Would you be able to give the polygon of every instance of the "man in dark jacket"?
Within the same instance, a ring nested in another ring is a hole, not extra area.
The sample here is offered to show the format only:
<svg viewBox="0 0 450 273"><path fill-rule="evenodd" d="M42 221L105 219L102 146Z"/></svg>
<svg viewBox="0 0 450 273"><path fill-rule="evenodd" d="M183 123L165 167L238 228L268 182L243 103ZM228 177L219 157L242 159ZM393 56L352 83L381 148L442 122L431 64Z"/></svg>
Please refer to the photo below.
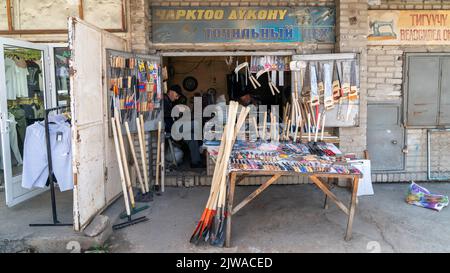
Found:
<svg viewBox="0 0 450 273"><path fill-rule="evenodd" d="M164 113L165 129L166 133L171 134L171 130L174 123L174 119L172 116L172 111L175 106L179 104L186 104L186 98L183 94L180 85L172 85L169 90L164 96ZM183 140L188 146L190 151L191 159L191 168L201 168L205 166L202 162L199 150L199 141L194 139L192 135L192 140Z"/></svg>

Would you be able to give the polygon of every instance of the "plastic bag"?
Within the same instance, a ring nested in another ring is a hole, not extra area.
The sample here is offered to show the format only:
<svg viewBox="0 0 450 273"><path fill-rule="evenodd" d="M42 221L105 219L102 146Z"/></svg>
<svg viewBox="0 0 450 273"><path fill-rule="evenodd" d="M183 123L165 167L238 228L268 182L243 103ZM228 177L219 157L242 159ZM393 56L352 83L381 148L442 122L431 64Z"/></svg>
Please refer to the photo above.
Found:
<svg viewBox="0 0 450 273"><path fill-rule="evenodd" d="M448 196L433 194L429 192L426 188L420 186L416 183L412 182L409 188L408 194L405 201L409 204L440 211L449 204L449 200Z"/></svg>

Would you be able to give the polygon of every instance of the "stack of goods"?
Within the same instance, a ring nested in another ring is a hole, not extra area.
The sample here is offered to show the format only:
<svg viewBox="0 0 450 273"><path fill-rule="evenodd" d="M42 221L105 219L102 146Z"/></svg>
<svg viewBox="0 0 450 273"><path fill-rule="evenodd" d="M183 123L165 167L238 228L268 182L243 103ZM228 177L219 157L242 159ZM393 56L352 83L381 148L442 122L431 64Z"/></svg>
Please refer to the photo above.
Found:
<svg viewBox="0 0 450 273"><path fill-rule="evenodd" d="M111 110L112 114L117 109L120 114L121 122L134 120L138 115L143 115L146 120L151 113L156 114L152 111L161 107L162 91L161 93L160 65L155 62L137 58L127 58L120 56L111 56L110 59L110 83L112 95Z"/></svg>
<svg viewBox="0 0 450 273"><path fill-rule="evenodd" d="M326 173L349 174L361 174L358 169L344 162L337 162L336 156L342 154L332 143L317 143L297 144L289 143L276 145L272 150L267 149L267 143L254 147L246 148L244 144L236 145L231 155L230 169L233 170L249 171L256 170L279 171L283 171L305 173Z"/></svg>

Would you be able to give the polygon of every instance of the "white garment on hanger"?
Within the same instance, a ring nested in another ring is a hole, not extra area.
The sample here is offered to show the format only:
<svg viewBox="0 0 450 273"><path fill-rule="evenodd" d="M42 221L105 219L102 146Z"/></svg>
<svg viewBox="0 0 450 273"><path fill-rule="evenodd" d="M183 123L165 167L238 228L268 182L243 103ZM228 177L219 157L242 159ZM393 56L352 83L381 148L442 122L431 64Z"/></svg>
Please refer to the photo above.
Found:
<svg viewBox="0 0 450 273"><path fill-rule="evenodd" d="M28 89L28 80L27 76L29 75L29 72L27 68L26 67L24 68L16 66L16 75L15 75L17 83L16 92L17 97L22 97L24 98L29 96Z"/></svg>
<svg viewBox="0 0 450 273"><path fill-rule="evenodd" d="M23 163L22 157L18 147L18 139L16 127L17 122L15 120L15 116L10 113L8 113L8 118L10 121L9 125L10 127L9 135L10 141L10 146L13 154L18 164L18 165L22 165ZM0 168L3 169L3 165L2 148L0 144L0 146Z"/></svg>
<svg viewBox="0 0 450 273"><path fill-rule="evenodd" d="M7 100L16 100L17 97L28 97L28 81L27 77L29 73L27 68L22 68L17 66L15 62L9 58L5 58L5 72L7 91Z"/></svg>
<svg viewBox="0 0 450 273"><path fill-rule="evenodd" d="M16 83L15 79L16 65L14 61L9 58L5 58L5 76L6 80L7 98L9 100L15 100L16 98Z"/></svg>
<svg viewBox="0 0 450 273"><path fill-rule="evenodd" d="M24 145L24 156L22 182L22 187L29 189L36 187L41 188L45 187L49 175L44 122L37 122L32 125L28 126L26 132L26 137ZM52 157L53 171L61 191L65 191L73 189L72 159L71 146L71 130L69 124L62 122L55 122L55 124L49 124L51 153Z"/></svg>

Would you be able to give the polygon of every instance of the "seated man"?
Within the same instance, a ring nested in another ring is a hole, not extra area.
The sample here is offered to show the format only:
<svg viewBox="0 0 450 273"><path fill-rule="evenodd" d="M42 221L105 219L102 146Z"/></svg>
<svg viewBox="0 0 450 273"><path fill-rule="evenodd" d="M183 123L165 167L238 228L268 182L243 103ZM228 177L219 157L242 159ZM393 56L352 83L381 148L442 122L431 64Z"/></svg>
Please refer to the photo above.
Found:
<svg viewBox="0 0 450 273"><path fill-rule="evenodd" d="M171 130L174 123L174 119L172 116L172 112L173 108L177 105L186 103L186 98L182 93L181 87L178 85L172 85L169 90L164 96L164 111L165 129L166 133L171 134ZM193 133L191 134L191 140L183 140L188 146L190 151L191 161L191 168L202 168L206 165L202 162L199 149L200 145L199 146L199 141L194 139ZM191 131L194 132L193 127L194 123L192 120Z"/></svg>
<svg viewBox="0 0 450 273"><path fill-rule="evenodd" d="M249 93L248 93L239 97L238 101L242 106L246 107L250 105L258 106L260 103L260 101L253 95Z"/></svg>

